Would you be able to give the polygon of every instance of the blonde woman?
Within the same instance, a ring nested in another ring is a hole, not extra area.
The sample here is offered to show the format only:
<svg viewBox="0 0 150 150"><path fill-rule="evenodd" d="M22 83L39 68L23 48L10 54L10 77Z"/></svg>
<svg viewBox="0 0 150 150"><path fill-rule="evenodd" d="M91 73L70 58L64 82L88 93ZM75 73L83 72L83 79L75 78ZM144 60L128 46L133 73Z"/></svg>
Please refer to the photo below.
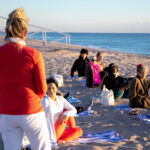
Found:
<svg viewBox="0 0 150 150"><path fill-rule="evenodd" d="M20 150L22 142L22 138L24 133L25 132L31 144L33 150L51 150L49 134L44 112L42 107L41 100L46 93L47 88L44 65L42 56L40 52L33 48L26 46L24 41L27 35L28 29L28 22L29 20L22 8L19 8L10 13L7 20L5 29L6 33L6 44L0 47L0 109L0 126L4 143L4 150Z"/></svg>

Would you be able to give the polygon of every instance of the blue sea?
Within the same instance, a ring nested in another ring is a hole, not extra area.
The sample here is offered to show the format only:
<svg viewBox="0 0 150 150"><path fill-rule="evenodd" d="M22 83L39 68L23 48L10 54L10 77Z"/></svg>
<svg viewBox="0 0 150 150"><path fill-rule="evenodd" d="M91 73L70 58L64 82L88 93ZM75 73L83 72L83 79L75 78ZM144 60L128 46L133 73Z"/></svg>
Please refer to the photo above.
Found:
<svg viewBox="0 0 150 150"><path fill-rule="evenodd" d="M137 54L141 54L150 55L150 34L143 33L68 33L66 34L70 35L70 43L73 44L87 47L88 48L96 48L112 50L124 52L128 52ZM48 32L47 35L47 41L54 41L60 38L62 38L66 36L62 35L56 33ZM42 40L42 33L39 33L30 37L40 40ZM61 40L57 42L60 42L65 43L66 39L65 38Z"/></svg>
<svg viewBox="0 0 150 150"><path fill-rule="evenodd" d="M70 44L78 45L83 46L89 48L96 48L112 50L124 52L128 52L137 54L141 54L150 55L150 34L146 33L67 33L67 35L70 35ZM46 34L47 38L47 41L55 41L59 42L64 43L66 42L65 35L62 35L57 33L51 32L47 32ZM30 36L31 33L30 32L28 37L31 38L35 39L42 40L42 32L40 32L38 33ZM57 40L60 39L62 40Z"/></svg>

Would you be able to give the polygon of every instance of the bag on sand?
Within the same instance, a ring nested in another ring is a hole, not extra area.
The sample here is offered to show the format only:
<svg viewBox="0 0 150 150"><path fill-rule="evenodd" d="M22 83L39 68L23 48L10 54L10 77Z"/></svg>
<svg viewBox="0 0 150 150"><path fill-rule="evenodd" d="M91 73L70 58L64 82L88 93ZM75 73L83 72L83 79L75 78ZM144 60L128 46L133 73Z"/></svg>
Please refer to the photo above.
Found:
<svg viewBox="0 0 150 150"><path fill-rule="evenodd" d="M63 84L63 76L62 75L54 74L51 76L54 78L60 88Z"/></svg>
<svg viewBox="0 0 150 150"><path fill-rule="evenodd" d="M112 90L109 90L104 86L102 91L100 95L100 102L103 104L108 106L109 105L114 105L114 94Z"/></svg>

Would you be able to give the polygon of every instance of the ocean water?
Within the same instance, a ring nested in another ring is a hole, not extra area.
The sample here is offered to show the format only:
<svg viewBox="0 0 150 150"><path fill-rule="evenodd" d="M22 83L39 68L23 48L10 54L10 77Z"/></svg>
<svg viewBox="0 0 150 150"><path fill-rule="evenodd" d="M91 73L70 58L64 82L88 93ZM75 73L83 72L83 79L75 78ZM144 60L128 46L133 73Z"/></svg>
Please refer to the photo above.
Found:
<svg viewBox="0 0 150 150"><path fill-rule="evenodd" d="M137 54L141 54L150 55L150 34L146 33L68 33L66 34L70 35L70 44L73 44L83 46L89 48L96 48L112 50L124 52L128 52ZM47 32L47 41L55 41L59 42L64 43L66 42L65 35L62 35L57 33L51 32ZM30 38L41 40L42 40L42 32L40 32L32 36L32 33L29 33L28 36Z"/></svg>
<svg viewBox="0 0 150 150"><path fill-rule="evenodd" d="M73 44L87 47L88 48L98 48L112 50L118 51L127 52L138 54L141 54L150 55L150 34L134 33L66 33L70 35L70 43ZM65 38L57 42L60 42L65 43L66 40L64 35L61 35L56 33L48 32L47 35L47 41L54 41L64 37ZM30 38L34 38L40 40L42 40L42 33L39 33L35 35L30 37Z"/></svg>
<svg viewBox="0 0 150 150"><path fill-rule="evenodd" d="M91 33L89 34L71 34L72 44L76 44L81 45L92 48L100 48L104 49L120 51L125 52L129 52L139 54L143 54L150 55L150 34L130 34L112 33Z"/></svg>

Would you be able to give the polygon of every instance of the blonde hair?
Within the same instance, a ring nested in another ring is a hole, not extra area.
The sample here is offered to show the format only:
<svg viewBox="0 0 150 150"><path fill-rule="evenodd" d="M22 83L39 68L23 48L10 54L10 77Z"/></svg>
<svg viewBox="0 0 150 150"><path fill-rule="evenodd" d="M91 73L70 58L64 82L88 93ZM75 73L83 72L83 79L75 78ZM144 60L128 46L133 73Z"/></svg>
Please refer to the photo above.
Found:
<svg viewBox="0 0 150 150"><path fill-rule="evenodd" d="M27 16L22 8L19 8L15 10L10 13L7 20L6 24L6 28L5 29L6 35L5 40L10 37L15 37L24 39L25 38L24 36L25 32L28 28L28 24L29 20L28 16Z"/></svg>

